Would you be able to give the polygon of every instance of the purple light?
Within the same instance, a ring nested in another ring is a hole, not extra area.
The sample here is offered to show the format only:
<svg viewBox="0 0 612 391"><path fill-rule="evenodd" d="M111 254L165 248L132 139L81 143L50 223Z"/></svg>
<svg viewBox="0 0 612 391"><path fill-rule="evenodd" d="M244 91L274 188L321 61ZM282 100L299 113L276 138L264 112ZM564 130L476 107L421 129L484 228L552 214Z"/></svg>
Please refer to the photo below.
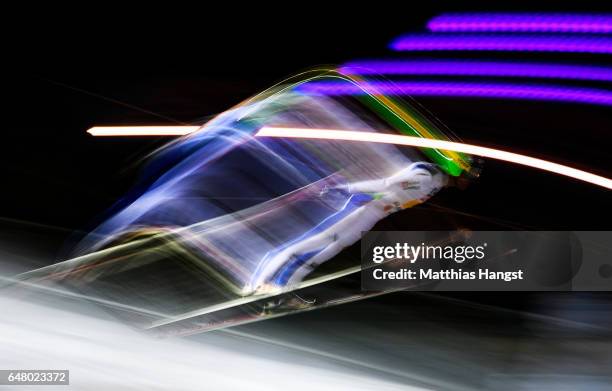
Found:
<svg viewBox="0 0 612 391"><path fill-rule="evenodd" d="M532 35L476 34L457 35L451 34L408 34L400 37L391 43L390 48L397 51L518 51L588 53L599 53L608 54L612 53L612 38L599 36L565 36L561 35L551 36Z"/></svg>
<svg viewBox="0 0 612 391"><path fill-rule="evenodd" d="M412 82L382 83L378 82L368 82L358 85L345 82L313 82L301 85L297 90L307 93L329 95L358 95L367 93L424 96L438 96L492 98L553 101L612 106L612 91L600 89L539 85L504 83L485 83L477 82L465 83L416 81Z"/></svg>
<svg viewBox="0 0 612 391"><path fill-rule="evenodd" d="M373 75L377 74L394 75L433 75L456 76L482 76L505 77L525 77L550 78L607 81L612 81L612 68L608 67L579 65L501 61L455 60L400 60L388 61L373 60L369 61L355 61L344 64L340 69L341 73L356 75Z"/></svg>
<svg viewBox="0 0 612 391"><path fill-rule="evenodd" d="M475 14L465 13L454 13L440 15L430 20L427 26L430 31L437 32L536 32L559 33L612 33L612 15L566 14L494 13L479 13Z"/></svg>

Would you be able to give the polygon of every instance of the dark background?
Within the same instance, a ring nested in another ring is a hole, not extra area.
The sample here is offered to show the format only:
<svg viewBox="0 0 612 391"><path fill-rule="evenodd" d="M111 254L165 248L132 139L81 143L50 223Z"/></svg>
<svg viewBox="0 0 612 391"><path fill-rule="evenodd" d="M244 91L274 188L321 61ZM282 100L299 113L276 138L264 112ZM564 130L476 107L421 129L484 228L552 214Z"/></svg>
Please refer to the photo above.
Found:
<svg viewBox="0 0 612 391"><path fill-rule="evenodd" d="M5 61L15 68L3 74L6 100L0 164L4 172L0 195L0 217L14 225L14 220L66 228L38 239L47 246L50 262L64 256L80 231L92 228L137 179L139 159L168 139L143 138L133 139L93 138L84 132L93 125L168 124L196 121L220 112L296 72L323 64L336 64L360 58L398 58L402 56L387 49L389 41L401 33L423 31L429 17L447 11L535 10L601 12L601 3L580 2L581 9L564 7L557 3L479 3L423 2L404 7L384 4L379 7L353 4L344 7L318 3L246 8L236 3L221 10L204 5L198 9L133 8L90 5L87 9L41 9L25 15L20 28L11 32ZM610 107L543 102L449 98L418 99L462 139L545 157L609 176L612 168L611 156ZM431 202L464 213L520 227L538 229L610 229L610 193L601 188L530 169L487 161L481 178L464 191L449 189ZM602 55L552 55L530 54L528 58L612 65L611 57ZM413 219L401 214L393 219L393 225L401 229L420 228L436 218ZM18 233L13 225L2 234L6 240L29 242L33 228ZM517 54L480 54L489 58L503 57L520 58Z"/></svg>

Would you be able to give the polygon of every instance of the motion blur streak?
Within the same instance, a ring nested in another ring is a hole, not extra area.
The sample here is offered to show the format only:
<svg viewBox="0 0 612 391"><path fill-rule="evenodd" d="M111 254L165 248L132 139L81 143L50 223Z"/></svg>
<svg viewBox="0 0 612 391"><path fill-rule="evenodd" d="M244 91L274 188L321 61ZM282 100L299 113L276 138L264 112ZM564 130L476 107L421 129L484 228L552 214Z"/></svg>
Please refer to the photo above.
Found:
<svg viewBox="0 0 612 391"><path fill-rule="evenodd" d="M513 51L546 52L591 53L612 54L612 38L597 36L559 36L484 34L468 34L464 35L448 34L409 34L400 37L391 43L390 48L397 51Z"/></svg>
<svg viewBox="0 0 612 391"><path fill-rule="evenodd" d="M106 127L92 127L86 132L94 136L171 136L180 136L189 134L196 131L201 127L197 126L110 126Z"/></svg>
<svg viewBox="0 0 612 391"><path fill-rule="evenodd" d="M416 390L417 388L394 382L379 375L365 374L363 369L349 368L335 360L317 356L317 367L304 359L304 352L264 346L260 341L251 341L228 335L211 336L204 341L153 338L107 318L102 311L92 312L93 307L84 308L77 303L56 302L48 299L43 303L28 302L7 297L0 297L0 302L4 315L0 322L0 368L50 368L70 370L70 386L54 386L58 390L166 390L185 391L206 389L223 390L267 390L282 389L305 390L333 390L342 389L365 390ZM254 348L258 354L244 352ZM24 391L35 387L20 386Z"/></svg>
<svg viewBox="0 0 612 391"><path fill-rule="evenodd" d="M348 62L339 69L343 74L360 75L375 75L379 74L392 75L432 75L455 76L482 76L505 77L551 78L566 79L606 81L612 81L612 68L608 67L598 66L533 62L505 61L475 60L430 60L413 59L409 60L369 60Z"/></svg>
<svg viewBox="0 0 612 391"><path fill-rule="evenodd" d="M612 16L604 14L600 15L594 14L533 13L450 13L434 17L428 22L427 27L430 31L437 32L535 32L558 33L612 33Z"/></svg>
<svg viewBox="0 0 612 391"><path fill-rule="evenodd" d="M429 139L392 134L341 130L323 129L268 127L263 127L256 135L260 137L280 137L303 138L336 140L359 141L394 144L427 148L434 148L442 150L459 152L515 163L559 174L607 188L612 190L612 179L604 177L549 161L505 151L474 145L442 140Z"/></svg>
<svg viewBox="0 0 612 391"><path fill-rule="evenodd" d="M609 90L590 88L571 87L550 85L507 83L457 82L446 82L424 81L404 82L400 81L393 83L368 82L365 89L348 83L322 82L314 82L298 87L301 91L326 95L362 95L369 89L383 93L391 93L403 95L428 96L440 96L510 99L566 102L609 106L612 105L612 94Z"/></svg>
<svg viewBox="0 0 612 391"><path fill-rule="evenodd" d="M396 377L405 378L412 381L422 382L427 384L431 384L433 380L415 373L410 373L407 371L399 371L389 368L358 360L340 355L295 344L244 333L231 328L226 329L222 329L221 332L263 342L267 344L280 346L326 358L352 365L373 370ZM458 390L464 388L455 383L451 384L442 380L437 380L435 386L440 387Z"/></svg>

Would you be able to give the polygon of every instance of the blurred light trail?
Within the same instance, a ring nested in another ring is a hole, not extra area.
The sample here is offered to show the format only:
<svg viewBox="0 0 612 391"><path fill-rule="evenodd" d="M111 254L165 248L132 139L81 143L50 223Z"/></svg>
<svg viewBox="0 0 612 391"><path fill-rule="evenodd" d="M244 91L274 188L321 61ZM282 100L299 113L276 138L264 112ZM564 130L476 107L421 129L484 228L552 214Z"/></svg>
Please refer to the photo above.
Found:
<svg viewBox="0 0 612 391"><path fill-rule="evenodd" d="M358 141L402 145L423 148L432 148L463 153L515 163L555 173L604 187L612 190L612 179L604 177L556 163L536 158L501 150L474 145L448 141L393 134L329 129L295 128L271 127L262 127L255 136L264 137L281 137L337 140Z"/></svg>
<svg viewBox="0 0 612 391"><path fill-rule="evenodd" d="M606 14L573 14L551 13L449 13L434 17L428 22L427 27L430 31L437 32L534 32L557 33L612 33L612 15Z"/></svg>
<svg viewBox="0 0 612 391"><path fill-rule="evenodd" d="M548 85L508 83L466 82L418 81L399 81L391 83L367 82L362 87L344 82L314 82L302 85L298 87L302 92L329 95L350 95L365 94L369 92L376 93L422 96L444 96L534 100L568 102L612 106L612 91L603 89Z"/></svg>
<svg viewBox="0 0 612 391"><path fill-rule="evenodd" d="M94 136L104 136L108 137L119 136L180 136L192 133L198 130L201 126L106 126L100 127L92 127L86 132Z"/></svg>
<svg viewBox="0 0 612 391"><path fill-rule="evenodd" d="M612 67L534 62L471 60L431 60L413 59L411 60L372 60L354 61L346 63L339 69L341 73L351 75L374 75L378 74L393 75L430 75L453 76L482 76L505 77L551 78L566 79L605 81L612 81Z"/></svg>
<svg viewBox="0 0 612 391"><path fill-rule="evenodd" d="M554 36L529 34L516 35L512 34L443 34L409 34L401 36L390 44L390 48L396 51L511 51L544 52L591 53L612 54L612 38L599 36L576 36L558 35Z"/></svg>

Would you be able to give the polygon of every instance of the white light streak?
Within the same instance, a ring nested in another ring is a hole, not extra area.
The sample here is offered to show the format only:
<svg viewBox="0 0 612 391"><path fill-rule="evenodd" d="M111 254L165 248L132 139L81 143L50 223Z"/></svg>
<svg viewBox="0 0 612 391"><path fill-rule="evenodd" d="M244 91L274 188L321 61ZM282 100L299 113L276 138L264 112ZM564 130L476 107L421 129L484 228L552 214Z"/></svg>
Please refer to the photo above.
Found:
<svg viewBox="0 0 612 391"><path fill-rule="evenodd" d="M300 138L355 141L383 143L428 148L451 151L500 160L535 168L569 177L607 188L612 190L612 180L608 178L553 162L511 152L485 147L469 144L448 141L392 134L369 132L327 129L271 127L262 127L255 136L264 137L279 137Z"/></svg>
<svg viewBox="0 0 612 391"><path fill-rule="evenodd" d="M201 126L98 126L90 128L87 132L93 136L112 137L137 136L183 136L194 132L198 130Z"/></svg>

